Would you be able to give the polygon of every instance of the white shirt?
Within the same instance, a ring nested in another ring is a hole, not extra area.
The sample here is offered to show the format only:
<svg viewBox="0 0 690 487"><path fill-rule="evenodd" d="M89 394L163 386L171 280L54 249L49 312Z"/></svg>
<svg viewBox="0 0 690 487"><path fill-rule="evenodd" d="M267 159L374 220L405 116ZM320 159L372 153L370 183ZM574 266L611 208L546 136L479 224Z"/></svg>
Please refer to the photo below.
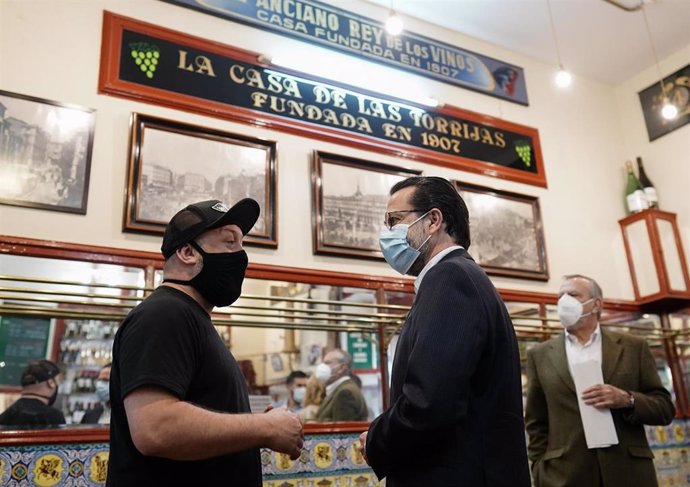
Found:
<svg viewBox="0 0 690 487"><path fill-rule="evenodd" d="M589 361L594 361L601 365L602 363L602 343L600 326L597 322L597 327L585 344L581 344L575 335L565 330L565 346L569 369L572 375L572 365L578 363Z"/></svg>
<svg viewBox="0 0 690 487"><path fill-rule="evenodd" d="M458 249L462 249L463 247L459 245L455 245L441 251L432 258L425 266L417 277L414 284L416 294L426 273L444 257L449 253L453 251Z"/></svg>
<svg viewBox="0 0 690 487"><path fill-rule="evenodd" d="M345 375L327 386L326 387L326 396L328 396L341 384L351 378L347 375Z"/></svg>

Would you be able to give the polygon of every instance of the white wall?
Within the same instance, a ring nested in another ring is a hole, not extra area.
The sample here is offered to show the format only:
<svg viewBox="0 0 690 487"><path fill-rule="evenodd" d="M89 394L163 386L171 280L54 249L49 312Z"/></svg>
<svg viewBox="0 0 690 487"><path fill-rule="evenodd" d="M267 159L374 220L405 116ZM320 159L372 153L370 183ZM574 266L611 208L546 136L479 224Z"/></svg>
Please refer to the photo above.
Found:
<svg viewBox="0 0 690 487"><path fill-rule="evenodd" d="M690 261L688 251L690 243L690 123L651 142L649 140L641 107L639 101L638 93L659 80L658 69L654 66L640 73L616 88L615 92L620 118L620 123L623 128L625 153L627 158L642 157L646 172L656 187L660 198L660 209L676 213L678 217L678 223L685 250L686 260ZM687 47L660 61L660 69L663 76L667 76L690 63L690 44Z"/></svg>
<svg viewBox="0 0 690 487"><path fill-rule="evenodd" d="M493 278L499 288L556 292L561 274L579 272L598 278L609 298L632 299L632 289L617 222L623 215L624 160L640 153L648 163L649 173L659 189L664 209L678 212L686 230L690 219L687 184L683 199L669 194L681 185L674 172L661 173L661 161L688 174L688 127L647 145L637 100L629 95L654 79L644 73L619 89L591 80L577 78L569 92L558 91L552 83L553 67L516 53L415 20L408 21L409 30L524 67L526 72L530 106L526 107L369 63L358 63L356 59L263 31L153 0L124 1L88 0L0 0L0 89L96 108L97 118L87 216L0 205L0 234L140 250L158 251L161 238L121 232L128 152L128 125L131 112L138 112L278 141L278 221L279 249L247 248L252 262L381 275L397 275L385 263L312 255L309 155L316 149L421 169L428 173L540 197L551 278L548 283L506 278ZM369 79L389 80L396 85L408 84L447 103L539 129L549 188L544 189L424 164L189 113L97 94L102 15L104 9L176 30L253 51L275 54L282 50L332 61L344 71L372 69ZM370 17L383 18L386 11L367 3L350 1L340 6Z"/></svg>

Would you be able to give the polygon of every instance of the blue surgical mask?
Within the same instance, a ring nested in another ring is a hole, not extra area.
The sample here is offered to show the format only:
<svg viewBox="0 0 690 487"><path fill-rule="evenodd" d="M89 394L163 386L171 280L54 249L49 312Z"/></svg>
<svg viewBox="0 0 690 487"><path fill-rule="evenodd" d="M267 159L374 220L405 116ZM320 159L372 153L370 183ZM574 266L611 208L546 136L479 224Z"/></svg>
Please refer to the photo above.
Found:
<svg viewBox="0 0 690 487"><path fill-rule="evenodd" d="M95 392L99 400L100 401L105 403L109 402L110 397L109 396L109 381L101 380L97 380L95 384Z"/></svg>
<svg viewBox="0 0 690 487"><path fill-rule="evenodd" d="M293 391L293 398L297 403L301 405L302 404L306 394L306 387L300 386L301 387L296 387Z"/></svg>
<svg viewBox="0 0 690 487"><path fill-rule="evenodd" d="M379 240L380 247L384 257L390 266L401 274L405 275L420 255L420 250L428 241L431 236L430 234L418 248L412 248L407 239L408 232L410 227L424 218L429 213L428 211L410 224L397 224L390 229L384 226L380 231Z"/></svg>

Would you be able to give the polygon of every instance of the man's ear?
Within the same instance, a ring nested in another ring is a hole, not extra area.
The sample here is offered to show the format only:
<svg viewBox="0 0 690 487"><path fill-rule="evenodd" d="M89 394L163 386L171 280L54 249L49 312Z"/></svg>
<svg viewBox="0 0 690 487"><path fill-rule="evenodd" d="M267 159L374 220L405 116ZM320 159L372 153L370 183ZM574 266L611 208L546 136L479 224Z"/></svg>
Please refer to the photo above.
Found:
<svg viewBox="0 0 690 487"><path fill-rule="evenodd" d="M197 254L191 244L188 243L177 249L175 254L180 261L185 264L192 265L196 263Z"/></svg>
<svg viewBox="0 0 690 487"><path fill-rule="evenodd" d="M603 307L603 299L601 298L596 298L594 301L594 305L596 309L596 312L593 307L593 312L597 313L602 311Z"/></svg>
<svg viewBox="0 0 690 487"><path fill-rule="evenodd" d="M443 216L441 211L437 208L433 208L429 213L430 221L430 231L435 231L441 227L443 223Z"/></svg>

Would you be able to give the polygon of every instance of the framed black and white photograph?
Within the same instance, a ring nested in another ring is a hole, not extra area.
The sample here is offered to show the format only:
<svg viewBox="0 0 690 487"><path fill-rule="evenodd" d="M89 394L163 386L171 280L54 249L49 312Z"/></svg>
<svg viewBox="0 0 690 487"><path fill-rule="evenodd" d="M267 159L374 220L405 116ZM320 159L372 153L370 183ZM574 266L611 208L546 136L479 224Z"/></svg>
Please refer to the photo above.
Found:
<svg viewBox="0 0 690 487"><path fill-rule="evenodd" d="M129 165L123 231L162 235L167 223L175 213L189 204L210 199L219 199L230 207L242 198L251 197L259 203L261 211L259 218L252 230L244 239L245 243L277 248L276 197L276 142L134 113L132 117Z"/></svg>
<svg viewBox="0 0 690 487"><path fill-rule="evenodd" d="M471 242L469 253L485 270L488 274L546 281L549 275L539 202L537 197L493 189L481 186L455 181L456 188L468 207L470 220Z"/></svg>
<svg viewBox="0 0 690 487"><path fill-rule="evenodd" d="M82 214L86 214L95 120L95 110L30 96L0 90L0 203L11 205Z"/></svg>
<svg viewBox="0 0 690 487"><path fill-rule="evenodd" d="M420 171L333 154L315 151L312 164L313 208L313 231L314 253L366 258L383 259L378 240L379 233L384 219L390 189L396 183L411 176L420 175Z"/></svg>
<svg viewBox="0 0 690 487"><path fill-rule="evenodd" d="M690 65L688 65L639 92L639 96L650 142L683 126L690 123ZM674 119L668 120L662 116L661 111L666 98L677 108L678 112Z"/></svg>

